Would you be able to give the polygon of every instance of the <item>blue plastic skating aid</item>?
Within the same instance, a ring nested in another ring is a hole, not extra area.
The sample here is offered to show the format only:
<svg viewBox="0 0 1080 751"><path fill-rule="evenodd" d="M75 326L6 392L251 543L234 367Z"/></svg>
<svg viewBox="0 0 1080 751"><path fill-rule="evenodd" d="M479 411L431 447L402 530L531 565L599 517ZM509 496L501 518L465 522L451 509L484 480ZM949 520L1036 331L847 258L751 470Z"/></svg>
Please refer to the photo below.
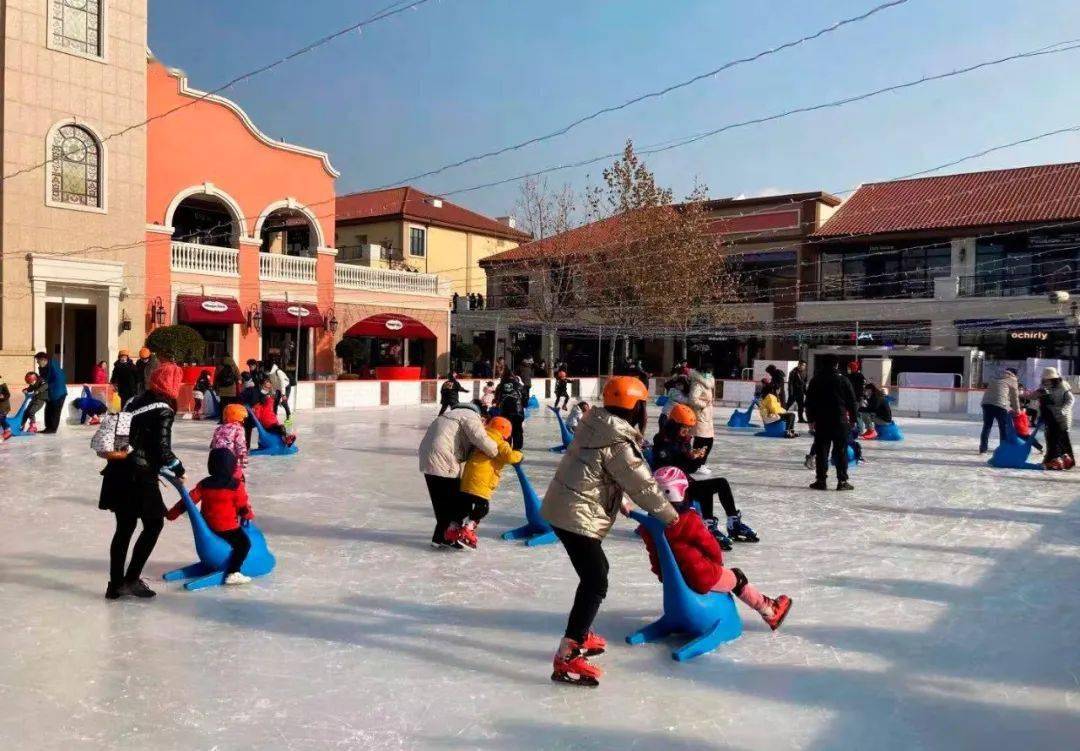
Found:
<svg viewBox="0 0 1080 751"><path fill-rule="evenodd" d="M101 401L94 398L88 386L84 385L81 396L72 403L75 408L80 411L80 424L85 424L88 418L98 416L104 414L107 410L106 405Z"/></svg>
<svg viewBox="0 0 1080 751"><path fill-rule="evenodd" d="M669 402L669 398L665 395L659 395L655 401L655 405L659 407L664 407Z"/></svg>
<svg viewBox="0 0 1080 751"><path fill-rule="evenodd" d="M23 418L31 401L31 397L27 396L17 412L12 415L8 415L7 418L12 438L17 437L26 437L35 435L35 433L23 430L22 427Z"/></svg>
<svg viewBox="0 0 1080 751"><path fill-rule="evenodd" d="M742 632L742 624L731 594L713 592L698 594L687 585L679 569L665 535L663 523L639 511L634 511L629 515L647 528L654 541L660 562L663 581L663 614L661 618L626 637L627 643L634 645L658 640L674 633L685 633L695 638L672 653L673 660L686 661L717 648L721 644L738 638Z"/></svg>
<svg viewBox="0 0 1080 751"><path fill-rule="evenodd" d="M559 425L562 444L558 446L554 446L549 449L551 452L562 453L566 451L573 439L573 435L566 426L564 421L558 408L549 405L548 408L554 413Z"/></svg>
<svg viewBox="0 0 1080 751"><path fill-rule="evenodd" d="M989 466L999 468L1028 469L1045 469L1041 464L1033 463L1027 461L1029 457L1041 423L1037 423L1028 438L1023 439L1018 436L1011 420L1006 420L1006 440L998 445L988 461Z"/></svg>
<svg viewBox="0 0 1080 751"><path fill-rule="evenodd" d="M501 537L505 540L525 540L528 547L554 543L557 538L552 528L541 515L541 501L524 472L520 463L513 466L521 486L527 523L522 526L506 532Z"/></svg>
<svg viewBox="0 0 1080 751"><path fill-rule="evenodd" d="M899 426L895 422L891 422L876 427L877 436L876 440L883 441L904 441L904 435Z"/></svg>
<svg viewBox="0 0 1080 751"><path fill-rule="evenodd" d="M744 412L736 408L728 419L727 426L731 428L754 428L759 426L752 423L751 416L757 404L756 398L748 406Z"/></svg>
<svg viewBox="0 0 1080 751"><path fill-rule="evenodd" d="M185 589L196 590L224 584L225 570L233 548L209 528L204 518L192 500L186 487L170 472L162 471L161 475L178 490L192 528L195 546L199 561L188 566L170 571L162 575L165 582L192 579L184 584ZM268 548L264 536L254 523L249 523L241 527L247 535L251 543L251 548L241 567L241 573L254 578L268 574L275 568L276 560Z"/></svg>
<svg viewBox="0 0 1080 751"><path fill-rule="evenodd" d="M534 395L529 398L523 410L524 414L524 419L530 419L540 407L538 398Z"/></svg>
<svg viewBox="0 0 1080 751"><path fill-rule="evenodd" d="M765 424L764 430L758 432L754 434L755 436L777 438L785 438L787 431L786 422L781 419L773 422Z"/></svg>
<svg viewBox="0 0 1080 751"><path fill-rule="evenodd" d="M296 454L298 450L297 445L288 446L281 437L266 430L255 417L253 412L249 406L245 405L250 419L251 419L258 434L259 441L257 449L252 449L249 454L253 456L260 455L279 456Z"/></svg>

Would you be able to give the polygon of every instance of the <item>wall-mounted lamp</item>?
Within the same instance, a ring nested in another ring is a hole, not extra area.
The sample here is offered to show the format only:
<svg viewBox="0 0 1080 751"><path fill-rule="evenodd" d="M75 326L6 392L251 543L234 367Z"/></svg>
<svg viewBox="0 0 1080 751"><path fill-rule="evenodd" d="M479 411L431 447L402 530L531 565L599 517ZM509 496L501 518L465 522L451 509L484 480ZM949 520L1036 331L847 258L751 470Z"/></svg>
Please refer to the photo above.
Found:
<svg viewBox="0 0 1080 751"><path fill-rule="evenodd" d="M336 333L338 326L338 321L336 318L334 309L332 308L328 308L324 316L324 328L332 334Z"/></svg>
<svg viewBox="0 0 1080 751"><path fill-rule="evenodd" d="M247 314L247 325L249 329L253 328L257 333L261 332L262 316L260 308L257 303L252 303L249 308Z"/></svg>
<svg viewBox="0 0 1080 751"><path fill-rule="evenodd" d="M150 312L151 322L158 327L164 325L166 318L166 310L161 297L159 296L152 301Z"/></svg>
<svg viewBox="0 0 1080 751"><path fill-rule="evenodd" d="M121 311L121 317L120 326L122 331L130 331L132 328L132 323L130 318L125 309Z"/></svg>

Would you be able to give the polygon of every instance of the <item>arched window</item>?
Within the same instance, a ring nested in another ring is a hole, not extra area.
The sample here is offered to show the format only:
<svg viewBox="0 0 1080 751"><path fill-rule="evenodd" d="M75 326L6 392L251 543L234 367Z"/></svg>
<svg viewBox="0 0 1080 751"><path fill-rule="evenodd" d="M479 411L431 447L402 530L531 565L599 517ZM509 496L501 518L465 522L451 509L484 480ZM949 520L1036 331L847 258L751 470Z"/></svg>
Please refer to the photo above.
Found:
<svg viewBox="0 0 1080 751"><path fill-rule="evenodd" d="M58 49L96 57L102 57L102 0L48 0L50 8L50 46Z"/></svg>
<svg viewBox="0 0 1080 751"><path fill-rule="evenodd" d="M79 126L68 124L57 128L53 133L51 149L50 199L54 203L100 208L102 204L101 197L101 173L100 168L101 146L92 134Z"/></svg>

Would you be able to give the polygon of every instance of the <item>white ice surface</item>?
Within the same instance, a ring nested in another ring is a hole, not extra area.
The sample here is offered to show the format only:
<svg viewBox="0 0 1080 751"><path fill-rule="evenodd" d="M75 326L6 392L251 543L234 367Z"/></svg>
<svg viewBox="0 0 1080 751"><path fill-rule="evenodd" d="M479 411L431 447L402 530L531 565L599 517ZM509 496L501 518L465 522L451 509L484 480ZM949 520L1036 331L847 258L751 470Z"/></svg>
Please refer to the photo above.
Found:
<svg viewBox="0 0 1080 751"><path fill-rule="evenodd" d="M303 415L298 457L253 459L250 483L254 509L280 564L274 573L246 588L191 592L157 581L163 571L194 560L189 524L182 519L167 526L145 574L160 595L150 602L103 600L112 516L96 509L99 461L88 450L89 431L8 441L0 451L0 750L148 749L877 749L1066 749L1080 746L1080 474L989 470L975 454L974 423L907 419L905 443L866 446L871 463L853 472L856 493L814 493L801 459L809 439L786 442L719 431L713 465L732 480L740 508L763 540L727 554L766 594L790 593L795 603L786 625L775 634L743 606L744 637L686 665L670 660L670 643L627 647L621 637L658 615L661 593L629 524L621 521L604 546L611 561L611 589L596 626L612 643L598 691L551 684L550 662L577 581L560 546L529 549L497 539L498 534L521 521L520 491L508 469L475 554L431 552L427 547L432 519L414 451L435 410L420 407ZM554 420L540 415L527 424L528 471L541 494L558 460ZM175 444L194 478L201 477L210 425L186 422L177 424Z"/></svg>

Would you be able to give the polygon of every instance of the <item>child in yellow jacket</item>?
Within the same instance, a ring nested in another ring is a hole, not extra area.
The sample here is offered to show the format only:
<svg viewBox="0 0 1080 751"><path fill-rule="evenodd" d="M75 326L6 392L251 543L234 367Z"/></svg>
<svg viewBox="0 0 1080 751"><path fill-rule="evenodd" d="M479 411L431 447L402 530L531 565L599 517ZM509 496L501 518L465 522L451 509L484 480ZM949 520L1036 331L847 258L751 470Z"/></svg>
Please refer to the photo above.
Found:
<svg viewBox="0 0 1080 751"><path fill-rule="evenodd" d="M474 449L465 464L461 478L459 519L447 529L445 539L468 549L477 549L478 539L475 531L478 524L489 512L490 501L501 479L501 473L506 464L517 464L523 460L523 453L513 449L508 442L512 435L512 424L505 417L494 417L487 423L486 430L488 436L498 445L498 452L495 458L490 458L482 450Z"/></svg>

